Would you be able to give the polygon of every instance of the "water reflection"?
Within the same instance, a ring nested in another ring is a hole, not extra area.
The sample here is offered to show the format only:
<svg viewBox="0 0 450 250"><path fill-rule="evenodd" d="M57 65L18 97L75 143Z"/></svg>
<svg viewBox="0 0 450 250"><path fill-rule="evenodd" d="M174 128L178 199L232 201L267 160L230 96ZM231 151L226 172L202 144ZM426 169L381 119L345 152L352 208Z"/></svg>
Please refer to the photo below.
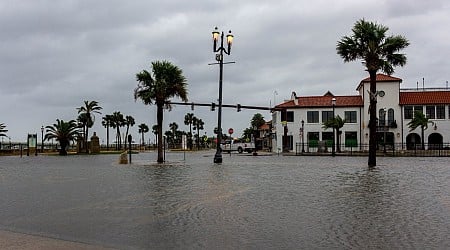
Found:
<svg viewBox="0 0 450 250"><path fill-rule="evenodd" d="M120 248L148 249L175 248L215 249L258 248L270 249L323 248L448 248L450 243L447 234L450 228L450 172L445 159L429 158L425 160L404 158L382 158L378 160L380 165L374 170L367 170L365 158L329 157L228 156L221 165L212 164L212 154L196 153L185 155L172 153L167 155L169 164L161 165L151 164L157 157L153 154L141 154L134 156L133 165L117 165L117 156L77 156L68 158L52 157L21 158L7 157L0 158L0 228Z"/></svg>

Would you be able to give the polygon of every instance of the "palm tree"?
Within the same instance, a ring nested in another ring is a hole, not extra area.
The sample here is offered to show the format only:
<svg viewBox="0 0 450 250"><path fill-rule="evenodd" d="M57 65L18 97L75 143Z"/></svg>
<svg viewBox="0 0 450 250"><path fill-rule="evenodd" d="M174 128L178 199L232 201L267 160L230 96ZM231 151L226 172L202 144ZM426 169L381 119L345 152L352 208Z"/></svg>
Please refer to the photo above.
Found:
<svg viewBox="0 0 450 250"><path fill-rule="evenodd" d="M102 107L98 106L98 102L96 101L84 101L84 105L79 108L77 108L78 112L79 115L83 114L85 123L83 125L84 136L86 148L86 153L90 152L87 146L88 144L88 138L89 134L88 131L93 125L95 121L95 118L94 113L101 114L100 110L102 110Z"/></svg>
<svg viewBox="0 0 450 250"><path fill-rule="evenodd" d="M259 113L257 113L252 117L251 122L252 129L254 127L258 128L265 124L266 123L263 116Z"/></svg>
<svg viewBox="0 0 450 250"><path fill-rule="evenodd" d="M124 119L123 114L119 111L114 111L111 117L110 125L111 127L116 129L116 150L120 150L121 148L121 138L120 127L122 127L124 123Z"/></svg>
<svg viewBox="0 0 450 250"><path fill-rule="evenodd" d="M163 107L170 108L169 98L178 97L187 103L187 80L183 75L181 69L167 61L156 61L152 63L152 74L145 70L135 75L138 82L137 88L134 91L135 100L141 99L145 105L156 104L157 108L158 141L158 155L157 162L161 164L164 160L163 157L162 136L163 128L162 130L163 118Z"/></svg>
<svg viewBox="0 0 450 250"><path fill-rule="evenodd" d="M89 119L86 113L82 113L78 115L77 120L76 119L79 128L82 129L82 133L80 133L80 135L83 139L83 145L84 144L83 148L87 148L86 140L84 140L86 137L87 139L86 132L86 128L93 125L92 120Z"/></svg>
<svg viewBox="0 0 450 250"><path fill-rule="evenodd" d="M361 19L354 24L352 36L344 36L337 44L337 53L347 62L354 61L358 59L362 59L364 65L370 76L370 82L369 129L369 154L368 165L370 168L376 166L376 121L377 100L376 73L380 70L390 75L394 72L394 66L404 66L406 63L406 56L398 52L408 46L409 42L405 37L398 35L386 36L386 32L390 29L388 27Z"/></svg>
<svg viewBox="0 0 450 250"><path fill-rule="evenodd" d="M112 120L112 116L110 115L104 115L106 116L102 117L102 126L106 128L107 140L106 145L108 151L109 149L109 129L111 126Z"/></svg>
<svg viewBox="0 0 450 250"><path fill-rule="evenodd" d="M135 119L131 116L128 115L125 117L124 124L126 127L125 141L126 139L127 141L126 137L127 139L129 131L130 125L131 127L135 125ZM125 149L127 149L127 145L125 142Z"/></svg>
<svg viewBox="0 0 450 250"><path fill-rule="evenodd" d="M189 139L188 141L189 149L192 150L192 125L195 117L193 113L187 113L185 116L184 123L185 125L189 125Z"/></svg>
<svg viewBox="0 0 450 250"><path fill-rule="evenodd" d="M5 129L6 127L7 126L2 123L0 123L0 137L6 137L6 132L9 131ZM0 150L1 148L1 141L0 143Z"/></svg>
<svg viewBox="0 0 450 250"><path fill-rule="evenodd" d="M200 144L199 140L200 134L200 130L203 130L204 129L203 124L204 126L204 121L203 123L202 119L196 118L194 121L194 129L197 130L197 150L199 150L199 146Z"/></svg>
<svg viewBox="0 0 450 250"><path fill-rule="evenodd" d="M139 132L142 136L142 147L143 145L145 150L145 145L144 134L148 132L149 132L149 128L146 124L142 123L139 125L138 126L138 134Z"/></svg>
<svg viewBox="0 0 450 250"><path fill-rule="evenodd" d="M6 137L6 132L9 131L5 129L6 127L7 126L2 123L0 123L0 137Z"/></svg>
<svg viewBox="0 0 450 250"><path fill-rule="evenodd" d="M421 138L422 150L426 149L425 148L424 137L424 131L428 128L428 124L430 123L434 126L434 122L429 120L421 111L416 111L415 110L414 115L413 119L406 125L410 128L410 132L414 130L418 127L422 128L421 129Z"/></svg>
<svg viewBox="0 0 450 250"><path fill-rule="evenodd" d="M169 127L171 132L172 138L172 143L174 149L175 147L175 143L178 127L179 127L177 123L175 122L171 123L170 122Z"/></svg>
<svg viewBox="0 0 450 250"><path fill-rule="evenodd" d="M336 130L336 138L337 152L340 152L340 129L344 126L345 122L338 114L336 117L329 119L325 122L323 123L323 127L324 129L333 128Z"/></svg>
<svg viewBox="0 0 450 250"><path fill-rule="evenodd" d="M79 135L79 128L77 124L74 120L71 120L67 122L65 122L62 120L57 119L55 124L51 126L46 126L46 129L45 140L55 139L59 142L60 146L59 156L60 155L67 155L66 147L71 143L70 142L76 139Z"/></svg>
<svg viewBox="0 0 450 250"><path fill-rule="evenodd" d="M158 131L158 125L153 125L152 128L152 132L155 136L155 141L157 145L159 145L158 143L158 139L159 131L158 133L159 129Z"/></svg>

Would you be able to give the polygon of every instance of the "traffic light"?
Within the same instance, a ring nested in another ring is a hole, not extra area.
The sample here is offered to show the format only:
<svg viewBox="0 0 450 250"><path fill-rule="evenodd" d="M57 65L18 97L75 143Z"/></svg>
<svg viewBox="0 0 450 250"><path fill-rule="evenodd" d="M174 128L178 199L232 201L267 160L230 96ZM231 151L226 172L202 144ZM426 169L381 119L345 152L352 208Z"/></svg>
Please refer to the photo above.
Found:
<svg viewBox="0 0 450 250"><path fill-rule="evenodd" d="M191 110L194 110L194 103L192 101L191 106Z"/></svg>
<svg viewBox="0 0 450 250"><path fill-rule="evenodd" d="M211 102L211 111L215 111L215 106L217 105L213 102L212 104Z"/></svg>
<svg viewBox="0 0 450 250"><path fill-rule="evenodd" d="M239 104L237 104L237 112L241 112L241 105Z"/></svg>

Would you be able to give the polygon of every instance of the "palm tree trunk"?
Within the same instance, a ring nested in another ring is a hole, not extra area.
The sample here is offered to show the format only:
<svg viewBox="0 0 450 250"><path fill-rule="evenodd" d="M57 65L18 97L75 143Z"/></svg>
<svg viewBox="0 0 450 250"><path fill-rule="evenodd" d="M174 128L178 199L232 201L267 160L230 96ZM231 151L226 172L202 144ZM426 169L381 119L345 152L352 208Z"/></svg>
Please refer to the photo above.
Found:
<svg viewBox="0 0 450 250"><path fill-rule="evenodd" d="M60 156L64 156L67 155L67 151L66 150L67 144L64 142L60 142L60 148L61 146L59 153Z"/></svg>
<svg viewBox="0 0 450 250"><path fill-rule="evenodd" d="M422 150L425 150L424 139L424 128L425 127L421 126L421 138Z"/></svg>
<svg viewBox="0 0 450 250"><path fill-rule="evenodd" d="M370 91L369 96L370 100L369 111L369 153L368 164L369 168L371 168L376 166L376 143L377 145L376 136L376 112L377 108L376 89L376 71L369 71L370 77Z"/></svg>
<svg viewBox="0 0 450 250"><path fill-rule="evenodd" d="M116 150L120 150L121 148L120 142L121 142L119 127L117 127L116 130Z"/></svg>
<svg viewBox="0 0 450 250"><path fill-rule="evenodd" d="M193 147L192 132L192 122L189 123L190 127L190 131L189 138L190 136L189 141L189 148L191 151Z"/></svg>
<svg viewBox="0 0 450 250"><path fill-rule="evenodd" d="M336 128L336 140L337 144L336 146L337 150L335 150L339 153L341 152L340 147L340 129L338 128Z"/></svg>
<svg viewBox="0 0 450 250"><path fill-rule="evenodd" d="M107 124L107 144L106 142L107 152L109 149L109 124Z"/></svg>
<svg viewBox="0 0 450 250"><path fill-rule="evenodd" d="M86 131L85 142L85 146L86 148L85 147L86 153L89 153L88 138L88 126L86 126Z"/></svg>
<svg viewBox="0 0 450 250"><path fill-rule="evenodd" d="M158 163L162 163L164 162L163 153L163 146L162 144L164 143L162 138L162 134L163 112L163 103L161 103L157 102L157 118L158 136L158 154L157 161Z"/></svg>
<svg viewBox="0 0 450 250"><path fill-rule="evenodd" d="M199 126L197 126L197 139L196 137L197 150L199 150L200 149L199 144Z"/></svg>

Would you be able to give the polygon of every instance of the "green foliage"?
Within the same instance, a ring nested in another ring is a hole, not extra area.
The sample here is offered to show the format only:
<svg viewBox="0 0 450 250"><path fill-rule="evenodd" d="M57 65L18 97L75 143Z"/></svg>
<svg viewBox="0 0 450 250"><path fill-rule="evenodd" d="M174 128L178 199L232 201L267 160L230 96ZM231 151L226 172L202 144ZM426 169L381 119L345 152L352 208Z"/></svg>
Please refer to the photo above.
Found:
<svg viewBox="0 0 450 250"><path fill-rule="evenodd" d="M76 121L72 120L65 122L62 120L57 119L55 124L51 126L46 126L46 133L44 139L47 140L56 139L60 144L60 150L59 154L62 155L67 155L66 147L70 144L70 142L76 139L79 135L78 127Z"/></svg>
<svg viewBox="0 0 450 250"><path fill-rule="evenodd" d="M263 125L265 124L265 122L264 118L260 113L256 113L252 118L250 123L252 128L256 127L257 129Z"/></svg>
<svg viewBox="0 0 450 250"><path fill-rule="evenodd" d="M134 94L135 99L141 99L145 105L150 105L154 103L158 105L168 105L167 102L170 98L177 97L181 98L183 101L187 101L187 83L186 79L183 75L181 69L167 61L152 61L152 75L149 71L144 70L137 74L136 73L136 78L139 83L137 88L135 89Z"/></svg>
<svg viewBox="0 0 450 250"><path fill-rule="evenodd" d="M362 59L364 65L369 72L381 70L389 75L394 74L394 66L404 66L406 63L406 55L397 52L407 47L409 43L405 37L398 35L387 36L386 34L389 29L388 27L372 22L368 22L363 19L361 19L356 22L352 30L353 34L350 36L345 36L337 43L337 53L347 62L353 61L358 59Z"/></svg>
<svg viewBox="0 0 450 250"><path fill-rule="evenodd" d="M414 114L414 118L406 125L410 128L410 132L414 130L419 127L424 130L428 129L428 125L430 122L433 126L434 122L429 120L421 111L415 111Z"/></svg>
<svg viewBox="0 0 450 250"><path fill-rule="evenodd" d="M140 123L142 124L138 125L138 133L141 134L142 138L141 136L141 141L142 145L145 145L145 141L144 136L145 133L149 132L149 127L144 123Z"/></svg>
<svg viewBox="0 0 450 250"><path fill-rule="evenodd" d="M425 149L424 136L424 131L428 128L428 124L430 123L434 126L434 122L429 120L421 111L415 111L414 113L414 117L407 125L410 129L410 131L412 131L419 127L420 127L421 131L421 139L422 149Z"/></svg>
<svg viewBox="0 0 450 250"><path fill-rule="evenodd" d="M344 126L345 122L338 114L335 118L330 119L327 121L323 123L323 128L326 129L330 128L334 128L338 130Z"/></svg>
<svg viewBox="0 0 450 250"><path fill-rule="evenodd" d="M353 34L349 36L344 36L337 44L337 54L341 56L345 62L356 61L354 60L361 59L364 66L369 73L370 77L369 132L369 159L368 164L370 168L376 166L376 106L376 73L380 70L390 75L394 72L394 66L404 66L406 63L406 56L398 52L408 46L409 42L405 37L397 35L387 36L386 34L389 29L387 27L380 24L365 21L363 18L357 21L352 29Z"/></svg>
<svg viewBox="0 0 450 250"><path fill-rule="evenodd" d="M3 124L5 123L0 123L0 137L6 137L6 132L9 130L6 130L6 125Z"/></svg>
<svg viewBox="0 0 450 250"><path fill-rule="evenodd" d="M89 135L88 131L93 125L95 121L95 118L94 113L101 114L100 110L103 108L99 106L97 101L84 101L84 105L79 108L77 108L79 116L78 119L79 122L81 127L83 127L84 137L85 141L85 145L87 145ZM86 147L86 152L88 152L88 147Z"/></svg>
<svg viewBox="0 0 450 250"><path fill-rule="evenodd" d="M136 80L138 81L138 85L134 92L134 96L135 100L140 99L146 105L156 104L157 108L158 142L158 157L157 162L162 164L163 160L162 134L163 112L163 107L170 108L169 100L174 97L178 97L187 103L187 83L186 79L183 75L181 69L167 61L152 61L152 73L144 70L136 74Z"/></svg>

